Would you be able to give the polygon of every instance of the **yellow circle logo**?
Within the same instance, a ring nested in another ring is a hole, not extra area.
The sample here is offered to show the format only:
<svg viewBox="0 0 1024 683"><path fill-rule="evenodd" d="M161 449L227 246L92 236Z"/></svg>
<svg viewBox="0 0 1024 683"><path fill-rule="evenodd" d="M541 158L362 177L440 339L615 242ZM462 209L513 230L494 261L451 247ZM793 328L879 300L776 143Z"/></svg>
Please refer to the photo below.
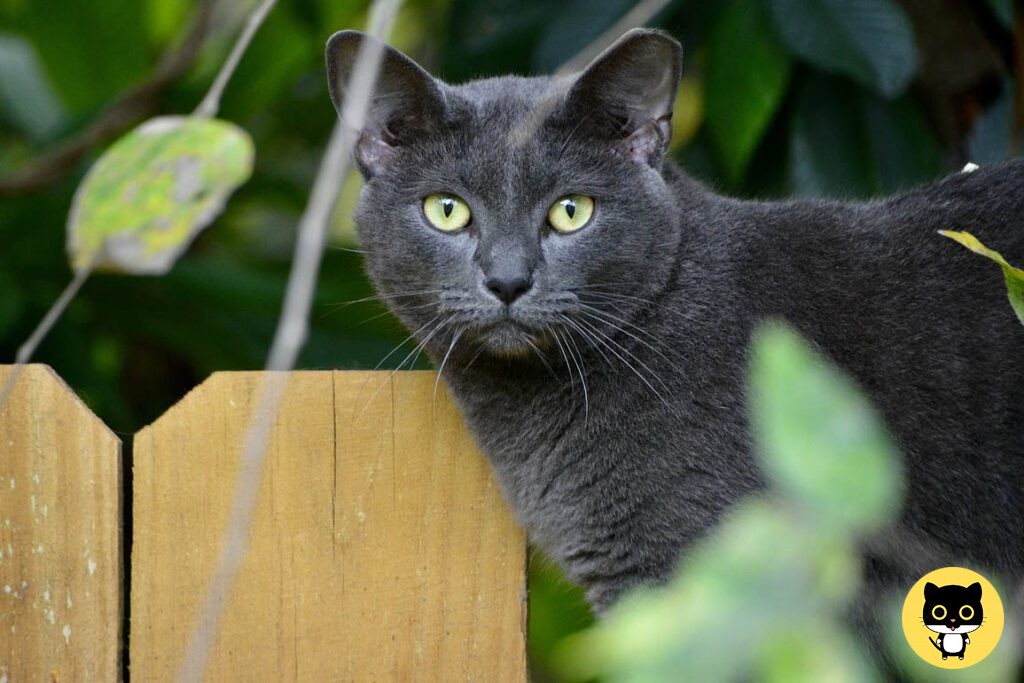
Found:
<svg viewBox="0 0 1024 683"><path fill-rule="evenodd" d="M958 567L946 567L928 573L913 586L904 603L902 614L903 630L909 645L917 655L930 664L947 669L960 669L978 663L991 653L999 641L1004 625L1003 605L995 589L989 581L974 571Z"/></svg>

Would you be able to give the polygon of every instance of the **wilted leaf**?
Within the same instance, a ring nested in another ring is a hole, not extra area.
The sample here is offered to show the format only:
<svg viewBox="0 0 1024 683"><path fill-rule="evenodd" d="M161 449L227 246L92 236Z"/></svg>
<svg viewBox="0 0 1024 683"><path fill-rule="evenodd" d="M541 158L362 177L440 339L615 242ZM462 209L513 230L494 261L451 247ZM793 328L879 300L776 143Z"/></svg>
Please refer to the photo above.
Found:
<svg viewBox="0 0 1024 683"><path fill-rule="evenodd" d="M248 179L252 169L254 153L252 141L243 130L225 121L183 117L160 117L147 122L118 140L92 167L76 193L68 223L68 248L74 269L81 268L95 259L95 268L141 274L161 274L169 270L194 237L218 215L231 192Z"/></svg>
<svg viewBox="0 0 1024 683"><path fill-rule="evenodd" d="M824 70L847 75L889 97L897 96L907 87L917 68L917 56L913 28L904 11L892 0L771 0L772 11L782 39L795 53Z"/></svg>
<svg viewBox="0 0 1024 683"><path fill-rule="evenodd" d="M753 341L751 371L751 420L765 469L785 495L799 502L824 523L841 529L868 530L889 518L898 502L900 487L900 475L895 460L895 450L877 414L850 381L821 359L789 328L774 323L758 331Z"/></svg>
<svg viewBox="0 0 1024 683"><path fill-rule="evenodd" d="M782 100L788 83L792 65L790 57L780 44L759 0L737 0L723 12L710 36L707 71L707 97L708 125L730 179L735 183L741 180L751 157Z"/></svg>
<svg viewBox="0 0 1024 683"><path fill-rule="evenodd" d="M986 257L1000 265L1003 271L1008 293L1009 301L1021 323L1024 324L1024 270L1012 266L997 252L987 248L975 237L968 232L946 231L938 231L943 235L952 239L974 252Z"/></svg>

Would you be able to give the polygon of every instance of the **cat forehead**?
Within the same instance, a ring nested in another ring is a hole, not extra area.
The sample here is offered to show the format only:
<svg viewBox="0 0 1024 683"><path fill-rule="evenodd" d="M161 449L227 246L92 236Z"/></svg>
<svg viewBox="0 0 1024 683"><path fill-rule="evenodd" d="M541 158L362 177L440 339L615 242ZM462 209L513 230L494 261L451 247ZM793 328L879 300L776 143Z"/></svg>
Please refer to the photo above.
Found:
<svg viewBox="0 0 1024 683"><path fill-rule="evenodd" d="M572 79L545 76L529 77L510 75L476 80L457 85L449 85L448 105L457 119L470 119L472 131L489 135L492 142L496 142L501 138L516 147L524 146L543 130L551 114L561 105Z"/></svg>
<svg viewBox="0 0 1024 683"><path fill-rule="evenodd" d="M551 95L553 91L560 91L564 94L566 87L564 80L546 76L538 76L530 77L514 75L505 75L474 80L459 84L448 86L451 91L484 110L499 109L523 113Z"/></svg>

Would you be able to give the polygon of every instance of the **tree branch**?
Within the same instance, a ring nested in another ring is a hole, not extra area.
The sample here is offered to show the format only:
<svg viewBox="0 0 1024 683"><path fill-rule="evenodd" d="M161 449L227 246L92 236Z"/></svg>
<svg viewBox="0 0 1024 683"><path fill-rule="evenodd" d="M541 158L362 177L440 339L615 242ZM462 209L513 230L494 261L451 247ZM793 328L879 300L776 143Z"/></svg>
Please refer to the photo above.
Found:
<svg viewBox="0 0 1024 683"><path fill-rule="evenodd" d="M153 72L147 80L130 88L100 114L89 126L61 145L30 162L14 173L0 179L0 198L32 192L57 181L76 166L91 150L117 137L157 109L159 95L170 85L184 75L194 63L210 26L214 0L201 0L199 8L186 35L176 47L165 53Z"/></svg>

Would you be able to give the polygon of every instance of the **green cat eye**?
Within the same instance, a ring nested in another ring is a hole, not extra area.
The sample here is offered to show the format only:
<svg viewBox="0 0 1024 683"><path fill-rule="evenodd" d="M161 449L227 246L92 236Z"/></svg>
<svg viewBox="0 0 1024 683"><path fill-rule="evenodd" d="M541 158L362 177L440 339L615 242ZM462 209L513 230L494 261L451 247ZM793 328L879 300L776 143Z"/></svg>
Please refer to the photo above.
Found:
<svg viewBox="0 0 1024 683"><path fill-rule="evenodd" d="M591 219L594 208L594 200L590 197L579 194L565 195L550 206L548 213L548 221L552 228L561 233L571 233L583 228Z"/></svg>
<svg viewBox="0 0 1024 683"><path fill-rule="evenodd" d="M933 618L940 620L944 619L947 615L947 611L945 607L941 605L937 605L933 607L932 614Z"/></svg>
<svg viewBox="0 0 1024 683"><path fill-rule="evenodd" d="M423 204L423 212L428 221L436 228L445 232L453 232L463 229L470 221L471 213L467 204L460 198L451 194L432 194L425 198Z"/></svg>

